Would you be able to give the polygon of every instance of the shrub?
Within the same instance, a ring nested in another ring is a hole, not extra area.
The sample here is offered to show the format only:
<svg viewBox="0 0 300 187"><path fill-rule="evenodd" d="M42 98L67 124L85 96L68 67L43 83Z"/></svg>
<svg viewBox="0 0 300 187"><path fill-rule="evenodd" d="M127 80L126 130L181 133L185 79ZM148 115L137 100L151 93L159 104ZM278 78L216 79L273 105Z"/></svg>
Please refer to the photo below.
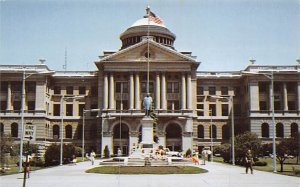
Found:
<svg viewBox="0 0 300 187"><path fill-rule="evenodd" d="M59 165L60 161L60 145L52 144L54 145L49 146L46 151L44 156L45 160L45 165L48 166ZM73 155L76 155L75 146L71 144L64 144L63 147L63 163L65 164L70 163L73 157Z"/></svg>
<svg viewBox="0 0 300 187"><path fill-rule="evenodd" d="M254 166L267 166L267 162L263 161L258 161L254 163Z"/></svg>

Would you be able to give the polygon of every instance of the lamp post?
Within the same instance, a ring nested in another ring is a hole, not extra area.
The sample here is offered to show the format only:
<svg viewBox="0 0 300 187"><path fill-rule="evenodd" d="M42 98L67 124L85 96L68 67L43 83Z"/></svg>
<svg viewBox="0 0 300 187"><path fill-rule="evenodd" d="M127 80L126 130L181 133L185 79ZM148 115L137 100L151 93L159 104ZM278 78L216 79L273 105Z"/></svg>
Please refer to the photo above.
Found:
<svg viewBox="0 0 300 187"><path fill-rule="evenodd" d="M19 161L18 172L22 172L22 164L23 148L24 130L24 115L25 97L25 83L26 79L32 75L37 74L50 74L54 72L52 71L48 71L38 72L38 71L31 73L26 74L26 69L23 69L22 72L22 85L21 102L21 125L20 132L21 130L20 144L19 157Z"/></svg>
<svg viewBox="0 0 300 187"><path fill-rule="evenodd" d="M68 97L65 97L63 94L61 97L60 104L60 114L61 118L60 135L60 145L61 143L60 148L60 165L63 165L63 131L64 115L64 101L70 99L78 99L86 97L82 95L78 96Z"/></svg>
<svg viewBox="0 0 300 187"><path fill-rule="evenodd" d="M231 135L232 143L231 141L232 145L232 165L235 165L235 143L234 136L235 138L234 127L234 107L233 96L228 97L220 96L211 96L212 98L221 99L225 99L231 102L232 106L231 111Z"/></svg>
<svg viewBox="0 0 300 187"><path fill-rule="evenodd" d="M84 157L85 143L85 114L88 112L92 112L101 111L101 109L93 109L87 110L83 109L83 114L82 121L83 119L82 125L83 123L82 128L82 161L84 161Z"/></svg>
<svg viewBox="0 0 300 187"><path fill-rule="evenodd" d="M272 119L273 135L272 139L273 151L273 157L272 164L273 172L277 172L276 165L276 142L275 135L276 137L275 124L274 107L274 72L275 71L271 70L271 73L265 72L256 72L242 71L243 74L261 75L263 75L268 78L271 82L271 93L270 97L271 107Z"/></svg>

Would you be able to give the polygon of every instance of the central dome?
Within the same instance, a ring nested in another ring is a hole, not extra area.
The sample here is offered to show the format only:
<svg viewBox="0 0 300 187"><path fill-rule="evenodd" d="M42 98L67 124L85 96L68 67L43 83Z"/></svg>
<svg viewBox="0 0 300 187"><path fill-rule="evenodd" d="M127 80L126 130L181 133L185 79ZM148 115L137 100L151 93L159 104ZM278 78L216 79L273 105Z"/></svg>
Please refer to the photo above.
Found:
<svg viewBox="0 0 300 187"><path fill-rule="evenodd" d="M174 49L173 45L176 38L175 34L174 34L164 25L162 20L147 8L147 14L142 18L133 23L129 28L120 35L120 38L122 42L122 46L121 49L123 49L133 45L142 41L142 37L147 36L147 35L152 36L152 37L154 41L163 45L171 48Z"/></svg>

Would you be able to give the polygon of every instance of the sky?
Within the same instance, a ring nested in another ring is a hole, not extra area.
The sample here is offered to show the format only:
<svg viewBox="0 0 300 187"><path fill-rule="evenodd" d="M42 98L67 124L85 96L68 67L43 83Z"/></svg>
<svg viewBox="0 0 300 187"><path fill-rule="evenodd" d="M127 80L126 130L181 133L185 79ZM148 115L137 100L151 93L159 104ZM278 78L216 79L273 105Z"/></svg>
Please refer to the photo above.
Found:
<svg viewBox="0 0 300 187"><path fill-rule="evenodd" d="M198 69L200 71L238 71L246 68L250 59L255 59L258 65L296 65L300 55L300 0L151 0L28 0L0 0L0 64L38 64L41 58L46 59L46 63L51 70L63 70L65 59L65 51L67 51L67 70L72 71L93 70L97 69L94 63L103 52L109 50L118 51L121 46L120 35L137 20L145 16L145 9L148 4L151 10L163 19L166 26L170 31L176 34L175 49L179 51L191 51L201 63Z"/></svg>

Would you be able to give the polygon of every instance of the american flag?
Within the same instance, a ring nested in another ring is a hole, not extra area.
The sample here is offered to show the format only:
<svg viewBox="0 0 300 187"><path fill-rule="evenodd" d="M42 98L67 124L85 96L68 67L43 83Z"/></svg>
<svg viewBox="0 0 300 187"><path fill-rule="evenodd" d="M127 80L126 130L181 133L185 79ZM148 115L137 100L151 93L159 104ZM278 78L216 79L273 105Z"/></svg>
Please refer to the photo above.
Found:
<svg viewBox="0 0 300 187"><path fill-rule="evenodd" d="M164 25L164 23L162 19L158 16L154 14L154 13L150 11L149 17L149 21L152 21L158 24L163 25Z"/></svg>

